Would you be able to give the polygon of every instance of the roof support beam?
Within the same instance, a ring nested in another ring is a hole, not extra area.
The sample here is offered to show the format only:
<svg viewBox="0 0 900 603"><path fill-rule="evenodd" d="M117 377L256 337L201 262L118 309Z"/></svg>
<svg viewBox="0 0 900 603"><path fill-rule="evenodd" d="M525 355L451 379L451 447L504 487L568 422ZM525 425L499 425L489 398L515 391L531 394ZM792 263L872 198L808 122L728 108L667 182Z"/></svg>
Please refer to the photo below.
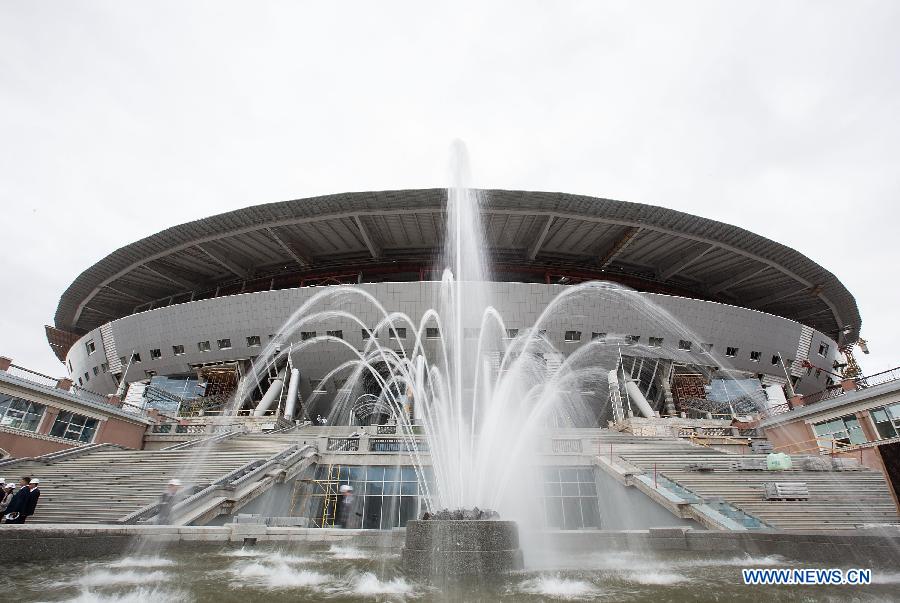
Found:
<svg viewBox="0 0 900 603"><path fill-rule="evenodd" d="M711 295L716 295L753 277L769 269L769 265L763 265L754 267L739 273L710 287L708 290Z"/></svg>
<svg viewBox="0 0 900 603"><path fill-rule="evenodd" d="M354 215L353 217L361 236L373 259L378 259L381 255L381 250L363 223L359 215Z"/></svg>
<svg viewBox="0 0 900 603"><path fill-rule="evenodd" d="M707 245L709 246L696 247L690 250L673 262L664 267L657 268L657 279L664 281L669 279L676 274L701 258L715 248L715 245Z"/></svg>
<svg viewBox="0 0 900 603"><path fill-rule="evenodd" d="M132 299L143 303L146 302L151 301L155 298L146 295L142 295L138 292L132 289L122 286L118 284L114 287L108 284L103 286L115 293Z"/></svg>
<svg viewBox="0 0 900 603"><path fill-rule="evenodd" d="M197 285L193 282L183 278L164 268L158 267L159 266L153 267L146 263L141 266L146 270L156 275L177 285L185 290L193 290Z"/></svg>
<svg viewBox="0 0 900 603"><path fill-rule="evenodd" d="M267 227L263 230L302 268L308 268L313 264L306 258L298 253L281 238L278 236L272 228Z"/></svg>
<svg viewBox="0 0 900 603"><path fill-rule="evenodd" d="M240 278L244 280L249 280L250 276L249 271L221 254L215 254L206 246L199 244L195 246L214 261Z"/></svg>
<svg viewBox="0 0 900 603"><path fill-rule="evenodd" d="M805 292L816 295L815 289L811 289L805 288L799 289L795 287L781 290L764 297L748 301L749 306L754 307L758 309L782 300L796 295Z"/></svg>
<svg viewBox="0 0 900 603"><path fill-rule="evenodd" d="M605 251L599 255L598 261L601 270L605 270L632 242L641 229L640 227L627 227L619 238L609 247Z"/></svg>
<svg viewBox="0 0 900 603"><path fill-rule="evenodd" d="M541 247L545 241L554 219L552 215L547 215L540 229L540 232L537 238L528 249L527 256L529 260L534 260L539 252Z"/></svg>

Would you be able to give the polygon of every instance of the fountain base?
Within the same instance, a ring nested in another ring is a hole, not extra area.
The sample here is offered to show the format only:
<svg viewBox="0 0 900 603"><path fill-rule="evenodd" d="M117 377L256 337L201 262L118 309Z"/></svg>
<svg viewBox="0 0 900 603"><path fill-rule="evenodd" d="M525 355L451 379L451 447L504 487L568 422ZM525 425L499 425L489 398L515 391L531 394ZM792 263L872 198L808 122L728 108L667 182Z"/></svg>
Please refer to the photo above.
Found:
<svg viewBox="0 0 900 603"><path fill-rule="evenodd" d="M443 579L459 577L471 577L495 575L523 569L523 556L520 548L517 524L512 521L490 520L429 520L425 521L408 521L406 528L406 542L401 554L404 570L409 576L420 579Z"/></svg>

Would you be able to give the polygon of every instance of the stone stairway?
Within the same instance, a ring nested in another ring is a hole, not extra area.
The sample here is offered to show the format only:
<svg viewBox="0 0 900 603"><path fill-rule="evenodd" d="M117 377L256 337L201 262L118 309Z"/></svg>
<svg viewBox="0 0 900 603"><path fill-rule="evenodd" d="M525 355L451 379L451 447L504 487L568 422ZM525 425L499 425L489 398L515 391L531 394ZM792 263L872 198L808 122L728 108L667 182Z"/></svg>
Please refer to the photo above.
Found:
<svg viewBox="0 0 900 603"><path fill-rule="evenodd" d="M179 478L185 487L204 486L255 461L266 460L298 443L296 433L287 432L278 434L245 434L177 450L137 451L104 447L75 456L47 462L40 458L20 461L0 468L2 474L9 477L27 475L41 479L41 495L35 515L29 519L29 523L113 523L149 504L156 502L170 479Z"/></svg>
<svg viewBox="0 0 900 603"><path fill-rule="evenodd" d="M673 438L648 438L610 432L599 432L593 442L605 467L613 467L622 473L641 473L652 478L654 471L660 481L669 480L704 501L713 503L723 501L775 528L787 530L832 530L851 529L866 524L900 524L900 516L886 481L881 473L864 467L845 471L811 471L802 469L805 456L792 456L794 468L785 471L737 470L734 465L743 459L765 461L766 454L729 454ZM808 484L809 500L785 501L766 501L764 495L765 484L771 482L802 482ZM711 471L689 470L689 465L707 466ZM610 446L612 450L612 464L608 463Z"/></svg>

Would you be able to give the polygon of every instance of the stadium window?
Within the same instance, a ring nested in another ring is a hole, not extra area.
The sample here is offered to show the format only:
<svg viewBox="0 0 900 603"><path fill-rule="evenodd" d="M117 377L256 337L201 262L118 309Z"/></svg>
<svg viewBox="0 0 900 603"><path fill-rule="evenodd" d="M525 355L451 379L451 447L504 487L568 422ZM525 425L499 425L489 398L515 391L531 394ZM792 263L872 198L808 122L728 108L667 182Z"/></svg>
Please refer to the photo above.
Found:
<svg viewBox="0 0 900 603"><path fill-rule="evenodd" d="M175 356L179 356L184 354L184 346L182 345L173 345L172 348L174 357Z"/></svg>
<svg viewBox="0 0 900 603"><path fill-rule="evenodd" d="M547 335L547 329L541 329L538 331L538 335L541 337L546 337Z"/></svg>
<svg viewBox="0 0 900 603"><path fill-rule="evenodd" d="M208 352L211 348L209 340L205 341L198 342L198 348L199 352Z"/></svg>
<svg viewBox="0 0 900 603"><path fill-rule="evenodd" d="M309 340L316 337L317 335L316 331L305 331L301 332L301 340L304 341Z"/></svg>
<svg viewBox="0 0 900 603"><path fill-rule="evenodd" d="M343 339L343 335L342 330L329 330L325 332L327 336L336 338L341 339Z"/></svg>
<svg viewBox="0 0 900 603"><path fill-rule="evenodd" d="M439 328L435 327L426 327L426 339L439 339L440 333Z"/></svg>
<svg viewBox="0 0 900 603"><path fill-rule="evenodd" d="M829 345L823 342L820 342L818 353L820 356L825 357L827 354L829 350Z"/></svg>
<svg viewBox="0 0 900 603"><path fill-rule="evenodd" d="M570 330L572 331L565 331L564 338L564 342L580 342L582 334L580 331Z"/></svg>
<svg viewBox="0 0 900 603"><path fill-rule="evenodd" d="M759 362L761 357L761 352L757 351L751 351L750 354L750 360L754 362Z"/></svg>
<svg viewBox="0 0 900 603"><path fill-rule="evenodd" d="M83 376L84 376L84 382L89 382L90 377L88 372L85 372Z"/></svg>
<svg viewBox="0 0 900 603"><path fill-rule="evenodd" d="M260 336L248 336L246 339L247 347L258 347L261 345L261 341Z"/></svg>
<svg viewBox="0 0 900 603"><path fill-rule="evenodd" d="M777 354L772 356L771 363L773 365L778 365L779 363L779 357Z"/></svg>
<svg viewBox="0 0 900 603"><path fill-rule="evenodd" d="M81 377L78 377L78 380L79 386L83 386L83 381Z"/></svg>
<svg viewBox="0 0 900 603"><path fill-rule="evenodd" d="M812 366L808 366L807 369L807 376L810 376L812 373Z"/></svg>
<svg viewBox="0 0 900 603"><path fill-rule="evenodd" d="M663 338L657 337L649 337L648 341L650 346L655 347L662 347L663 343Z"/></svg>
<svg viewBox="0 0 900 603"><path fill-rule="evenodd" d="M96 376L99 374L99 367L95 366L94 366L92 370L93 370L93 375Z"/></svg>
<svg viewBox="0 0 900 603"><path fill-rule="evenodd" d="M362 328L361 332L362 338L363 340L367 340L371 338L377 338L377 332L375 331L370 331Z"/></svg>
<svg viewBox="0 0 900 603"><path fill-rule="evenodd" d="M605 341L607 337L607 333L605 332L592 332L591 337L592 341Z"/></svg>
<svg viewBox="0 0 900 603"><path fill-rule="evenodd" d="M218 349L222 350L229 349L232 347L230 338L227 338L223 339L217 340L217 345Z"/></svg>
<svg viewBox="0 0 900 603"><path fill-rule="evenodd" d="M816 378L818 379L821 376L822 370L817 368L816 370L815 377Z"/></svg>
<svg viewBox="0 0 900 603"><path fill-rule="evenodd" d="M161 349L151 349L150 351L150 355L151 359L157 359L161 358Z"/></svg>
<svg viewBox="0 0 900 603"><path fill-rule="evenodd" d="M90 355L94 353L96 349L95 346L94 340L89 340L86 344L85 343L88 355Z"/></svg>
<svg viewBox="0 0 900 603"><path fill-rule="evenodd" d="M726 357L736 357L738 353L739 349L740 348L734 347L726 347Z"/></svg>
<svg viewBox="0 0 900 603"><path fill-rule="evenodd" d="M680 340L679 343L679 349L681 350L690 351L692 348L692 342L687 340Z"/></svg>
<svg viewBox="0 0 900 603"><path fill-rule="evenodd" d="M390 330L391 334L390 337L393 339L406 339L407 334L405 327L399 327L397 328L393 328Z"/></svg>
<svg viewBox="0 0 900 603"><path fill-rule="evenodd" d="M103 373L107 373L109 369L109 367L108 363L105 363L105 362L101 364L101 370Z"/></svg>
<svg viewBox="0 0 900 603"><path fill-rule="evenodd" d="M506 331L506 338L509 339L513 339L517 337L519 333L519 329L517 328L507 328Z"/></svg>
<svg viewBox="0 0 900 603"><path fill-rule="evenodd" d="M135 363L139 363L143 361L142 360L141 357L139 353L134 353L132 357L132 361Z"/></svg>
<svg viewBox="0 0 900 603"><path fill-rule="evenodd" d="M630 344L638 344L640 340L640 335L630 335L628 336L627 337L627 343Z"/></svg>
<svg viewBox="0 0 900 603"><path fill-rule="evenodd" d="M123 356L124 357L120 357L120 363L124 370L127 364L127 358Z"/></svg>
<svg viewBox="0 0 900 603"><path fill-rule="evenodd" d="M701 343L701 348L704 353L710 354L713 348L713 344L709 343Z"/></svg>

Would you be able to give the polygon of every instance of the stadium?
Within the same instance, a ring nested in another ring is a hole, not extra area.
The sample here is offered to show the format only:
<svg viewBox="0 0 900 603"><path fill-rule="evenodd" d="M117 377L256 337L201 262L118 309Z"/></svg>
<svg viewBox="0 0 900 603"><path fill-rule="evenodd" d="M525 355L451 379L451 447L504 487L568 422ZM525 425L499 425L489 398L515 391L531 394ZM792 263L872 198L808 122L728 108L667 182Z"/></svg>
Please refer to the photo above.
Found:
<svg viewBox="0 0 900 603"><path fill-rule="evenodd" d="M696 334L696 342L661 323L650 326L632 311L627 300L608 300L552 321L542 333L563 356L587 342L618 335L641 348L624 361L655 412L664 415L696 411L689 401L707 397L719 367L728 365L726 379L759 383L756 392L770 404L784 403L786 397L825 390L845 348L858 340L861 320L853 296L833 274L795 250L738 227L650 205L560 193L481 190L483 227L492 269L491 284L511 334L532 325L546 304L567 286L594 280L613 282L638 292ZM441 274L441 251L444 244L446 189L346 193L259 205L175 226L114 251L78 276L61 296L53 325L46 328L49 344L79 387L102 394L123 393L129 383L145 384L134 392L163 408L186 404L209 408L227 397L265 345L280 338L279 328L292 313L321 288L354 284L373 294L390 311L405 312L416 321L433 304ZM342 360L340 346L327 346L291 358L300 375L299 399L320 399L317 409L298 408L298 413L328 412L327 401L342 385L341 379L322 380ZM306 327L297 339L328 333L362 349L369 334L355 325L337 320ZM415 336L400 329L373 333L387 345ZM378 321L365 307L354 309L365 320Z"/></svg>

